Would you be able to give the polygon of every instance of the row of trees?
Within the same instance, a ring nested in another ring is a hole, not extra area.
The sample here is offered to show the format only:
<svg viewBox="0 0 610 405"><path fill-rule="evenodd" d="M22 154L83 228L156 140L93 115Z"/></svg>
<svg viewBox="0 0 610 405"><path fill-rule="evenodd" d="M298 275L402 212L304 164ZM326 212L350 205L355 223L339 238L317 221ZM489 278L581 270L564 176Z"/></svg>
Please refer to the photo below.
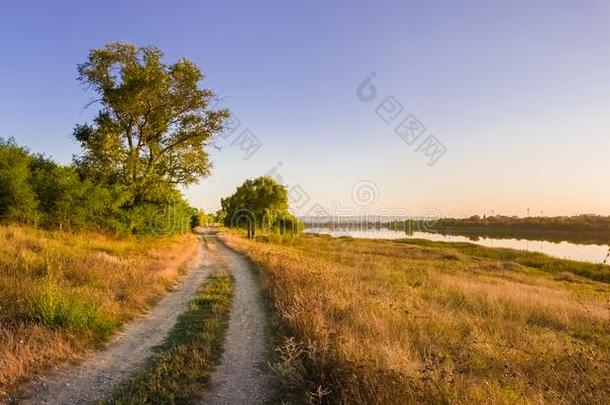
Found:
<svg viewBox="0 0 610 405"><path fill-rule="evenodd" d="M91 104L99 104L99 111L93 122L75 126L74 137L82 147L82 154L75 157L72 165L62 166L41 155L34 155L11 140L0 140L0 220L12 220L62 228L90 228L121 233L177 233L198 221L199 214L188 205L177 187L195 184L211 170L207 149L212 143L215 135L222 132L229 113L226 109L210 109L214 93L198 86L204 76L197 66L185 59L170 65L163 64L163 53L155 47L138 48L130 44L112 43L103 48L91 51L86 62L78 65L79 81L98 96Z"/></svg>
<svg viewBox="0 0 610 405"><path fill-rule="evenodd" d="M120 234L171 234L190 229L192 218L198 216L197 210L192 209L177 189L171 189L155 202L133 204L131 200L132 196L125 184L104 182L90 177L83 177L76 165L62 166L42 155L33 154L12 139L6 140L0 138L0 219L6 222L10 221L68 230L89 229Z"/></svg>
<svg viewBox="0 0 610 405"><path fill-rule="evenodd" d="M277 232L281 234L292 234L300 232L303 228L301 221L288 211L288 193L286 187L276 182L273 178L264 176L251 180L247 180L230 196L221 200L222 209L217 215L217 219L223 222L226 227L245 229L249 238L254 238L259 231L272 232Z"/></svg>
<svg viewBox="0 0 610 405"><path fill-rule="evenodd" d="M544 229L573 231L592 230L610 233L610 217L606 216L596 215L558 216L552 217L542 216L522 217L498 215L492 216L482 216L475 215L468 218L462 219L458 219L444 218L438 222L438 226L455 227L487 227L504 228L527 229Z"/></svg>
<svg viewBox="0 0 610 405"><path fill-rule="evenodd" d="M476 215L468 218L459 219L451 218L440 218L427 221L425 230L448 234L454 234L475 237L491 237L518 238L534 240L542 239L556 241L568 241L578 243L586 243L607 244L610 239L610 216L588 215L545 217L541 216L520 218L522 217L497 215L480 217ZM388 228L404 230L423 230L418 228L416 219L405 221L395 221L388 224Z"/></svg>

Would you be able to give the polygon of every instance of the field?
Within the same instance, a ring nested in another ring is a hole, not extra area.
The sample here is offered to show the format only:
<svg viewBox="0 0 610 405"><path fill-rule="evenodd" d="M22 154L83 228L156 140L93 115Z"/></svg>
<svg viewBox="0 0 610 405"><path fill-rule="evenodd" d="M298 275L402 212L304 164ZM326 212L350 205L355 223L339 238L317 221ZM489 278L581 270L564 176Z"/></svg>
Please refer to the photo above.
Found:
<svg viewBox="0 0 610 405"><path fill-rule="evenodd" d="M269 237L251 241L229 233L223 237L229 245L245 253L258 265L263 289L273 314L273 334L277 346L274 367L281 380L278 396L295 403L304 397L315 403L459 403L463 404L488 403L502 404L525 403L607 403L610 392L610 285L605 281L605 268L512 251L488 249L466 244L457 245L419 241L380 241L308 236L281 239Z"/></svg>
<svg viewBox="0 0 610 405"><path fill-rule="evenodd" d="M161 238L115 239L93 233L69 233L57 231L48 231L22 226L0 226L0 398L19 383L27 380L38 372L65 361L77 359L89 349L103 342L124 323L132 319L152 305L158 297L173 286L197 248L196 239L192 236Z"/></svg>

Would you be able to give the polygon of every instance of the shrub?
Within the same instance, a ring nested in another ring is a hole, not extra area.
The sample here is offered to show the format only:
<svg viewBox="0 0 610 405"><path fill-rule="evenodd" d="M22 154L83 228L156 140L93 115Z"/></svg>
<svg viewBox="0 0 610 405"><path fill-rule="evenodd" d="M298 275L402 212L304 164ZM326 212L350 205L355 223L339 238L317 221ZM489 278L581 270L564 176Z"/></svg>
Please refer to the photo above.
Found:
<svg viewBox="0 0 610 405"><path fill-rule="evenodd" d="M57 283L47 278L46 282L40 285L31 298L31 306L30 315L32 319L50 328L57 328L74 331L83 331L87 330L92 331L99 336L107 336L117 325L116 321L111 321L103 318L100 314L93 302L65 292Z"/></svg>
<svg viewBox="0 0 610 405"><path fill-rule="evenodd" d="M150 234L165 235L188 232L192 226L191 221L196 212L187 202L176 187L166 182L159 182L149 189L146 200L134 202L135 197L126 185L119 183L108 183L83 175L73 166L63 166L42 155L33 155L26 149L17 145L13 139L7 140L0 139L0 220L36 223L46 227L70 230L81 230L86 229L109 232L119 235L135 234L140 235Z"/></svg>
<svg viewBox="0 0 610 405"><path fill-rule="evenodd" d="M17 145L13 139L5 140L0 137L0 219L9 220L16 220L24 222L36 222L38 216L37 207L37 200L30 183L31 174L29 167L31 161L31 157L28 151L24 148Z"/></svg>

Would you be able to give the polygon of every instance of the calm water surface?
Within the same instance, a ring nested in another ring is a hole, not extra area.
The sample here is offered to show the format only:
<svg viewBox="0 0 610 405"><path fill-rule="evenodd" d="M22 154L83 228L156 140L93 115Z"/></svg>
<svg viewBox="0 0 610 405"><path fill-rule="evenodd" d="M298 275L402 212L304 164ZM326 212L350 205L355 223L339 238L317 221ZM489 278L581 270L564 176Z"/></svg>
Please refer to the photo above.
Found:
<svg viewBox="0 0 610 405"><path fill-rule="evenodd" d="M608 245L578 244L566 242L559 243L541 240L500 239L481 237L474 239L463 236L450 235L422 232L414 232L408 235L400 231L384 229L357 230L353 229L342 229L321 227L319 228L306 228L305 233L313 233L328 234L334 237L347 236L357 238L380 239L423 239L446 242L468 242L492 248L510 248L520 250L544 253L558 258L597 263L601 263L607 255L609 249Z"/></svg>

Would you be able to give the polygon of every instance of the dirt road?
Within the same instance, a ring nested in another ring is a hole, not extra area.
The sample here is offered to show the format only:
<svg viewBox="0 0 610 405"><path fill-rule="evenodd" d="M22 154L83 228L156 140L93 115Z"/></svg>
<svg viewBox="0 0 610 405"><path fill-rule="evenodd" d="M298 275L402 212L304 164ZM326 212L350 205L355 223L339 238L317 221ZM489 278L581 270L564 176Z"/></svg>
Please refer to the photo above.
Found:
<svg viewBox="0 0 610 405"><path fill-rule="evenodd" d="M82 363L75 366L67 366L48 377L41 377L25 391L18 403L31 404L81 404L104 398L120 382L139 368L151 354L154 347L161 344L176 322L178 315L185 311L189 299L194 295L213 267L209 253L204 252L201 241L197 255L188 274L184 276L175 290L165 295L149 313L130 324L102 350L96 352Z"/></svg>
<svg viewBox="0 0 610 405"><path fill-rule="evenodd" d="M153 353L153 348L161 344L175 324L178 316L185 311L188 302L215 267L215 255L220 254L228 264L235 280L234 296L221 364L213 375L209 387L203 394L201 404L262 404L267 397L270 386L270 376L266 365L265 316L255 275L246 259L223 245L214 234L206 233L201 238L199 249L191 270L181 281L175 290L165 295L149 313L130 324L102 350L96 352L80 364L67 366L47 377L40 377L23 392L18 402L26 404L84 404L107 398L118 384L140 368ZM204 248L210 244L216 245L214 254Z"/></svg>
<svg viewBox="0 0 610 405"><path fill-rule="evenodd" d="M224 344L224 351L220 366L213 375L209 389L199 403L203 404L261 404L266 400L270 391L271 379L268 367L266 363L265 316L256 275L245 258L219 243L220 250L229 264L235 281L235 289L229 324Z"/></svg>

